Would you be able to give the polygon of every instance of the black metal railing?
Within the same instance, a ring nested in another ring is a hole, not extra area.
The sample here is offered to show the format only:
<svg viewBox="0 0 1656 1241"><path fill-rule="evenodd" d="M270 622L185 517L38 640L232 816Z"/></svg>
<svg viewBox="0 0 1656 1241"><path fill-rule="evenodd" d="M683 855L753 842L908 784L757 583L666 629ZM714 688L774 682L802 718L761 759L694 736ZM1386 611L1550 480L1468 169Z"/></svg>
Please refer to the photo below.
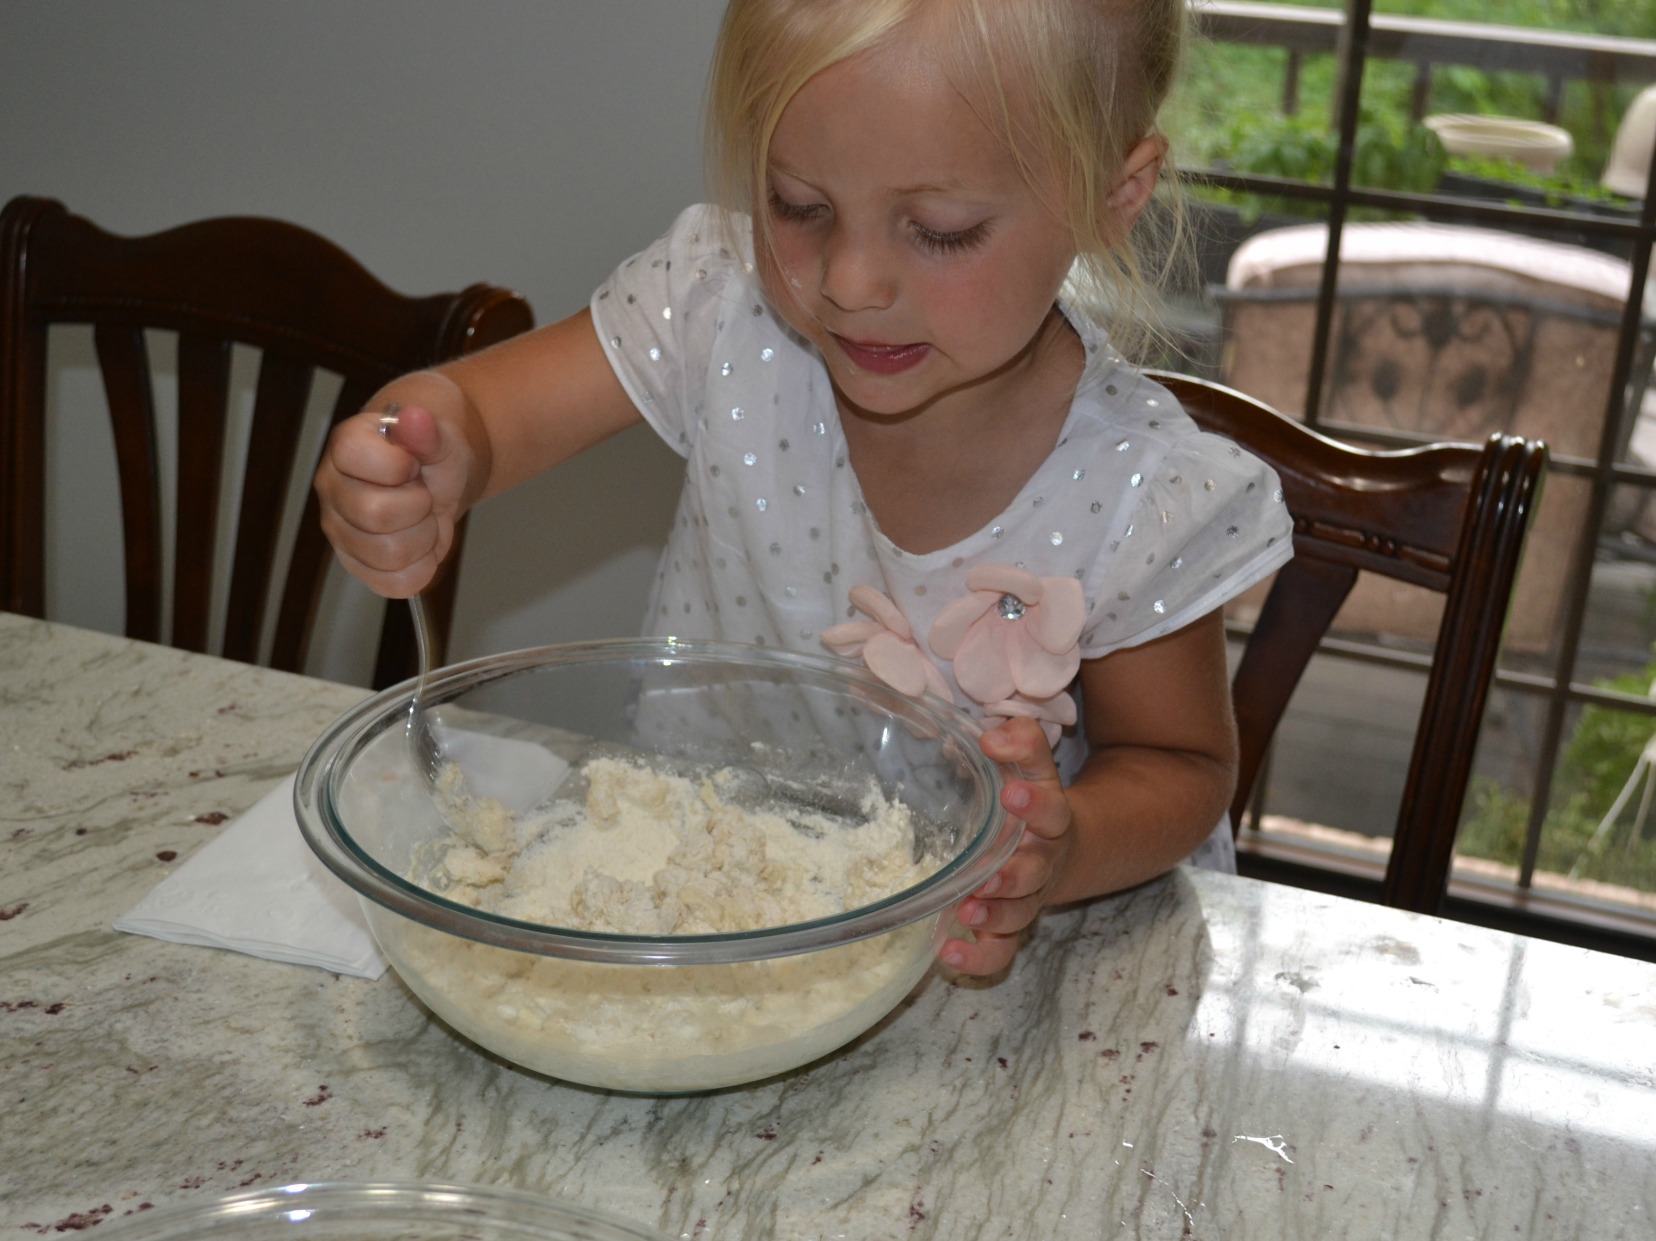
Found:
<svg viewBox="0 0 1656 1241"><path fill-rule="evenodd" d="M1602 931L1603 917L1555 904L1548 913L1534 891L1537 860L1567 719L1573 709L1589 702L1656 717L1656 703L1645 697L1621 695L1578 680L1594 565L1612 494L1618 487L1642 489L1656 502L1656 472L1626 462L1627 398L1635 372L1649 367L1650 323L1641 313L1656 230L1656 166L1642 203L1620 216L1441 193L1406 193L1380 186L1353 185L1352 169L1364 71L1377 60L1412 64L1411 119L1418 120L1430 109L1434 74L1449 66L1538 74L1545 80L1541 119L1557 123L1565 91L1574 83L1638 88L1656 81L1656 41L1374 14L1372 0L1350 0L1345 10L1214 0L1191 3L1197 26L1209 42L1278 48L1286 53L1279 105L1289 115L1303 108L1302 74L1307 56L1335 56L1338 62L1329 118L1340 142L1328 182L1302 181L1201 168L1185 175L1194 186L1315 203L1328 226L1321 279L1313 290L1317 303L1303 411L1306 421L1354 439L1359 429L1326 423L1323 412L1341 299L1336 258L1352 207L1374 207L1437 221L1586 239L1629 256L1629 285L1609 374L1594 377L1606 393L1596 448L1561 457L1554 469L1585 481L1591 493L1565 583L1556 656L1549 667L1503 666L1496 683L1501 690L1541 702L1543 716L1527 831L1515 891L1502 895L1469 884L1451 894L1460 916L1482 907L1490 920L1521 930L1585 942ZM1646 919L1642 930L1622 931L1627 951L1656 952L1656 920ZM1375 648L1360 657L1406 668L1411 656Z"/></svg>
<svg viewBox="0 0 1656 1241"><path fill-rule="evenodd" d="M1468 66L1487 72L1524 72L1538 75L1546 81L1541 119L1557 123L1566 86L1575 80L1615 86L1641 86L1656 81L1656 40L1545 30L1496 24L1458 22L1369 13L1364 46L1368 60L1393 60L1415 66L1412 119L1419 120L1425 112L1435 71L1442 66ZM1299 84L1306 55L1340 55L1354 24L1344 11L1232 0L1195 0L1190 7L1202 36L1216 42L1281 49L1288 54L1281 103L1284 113L1295 114L1299 107Z"/></svg>

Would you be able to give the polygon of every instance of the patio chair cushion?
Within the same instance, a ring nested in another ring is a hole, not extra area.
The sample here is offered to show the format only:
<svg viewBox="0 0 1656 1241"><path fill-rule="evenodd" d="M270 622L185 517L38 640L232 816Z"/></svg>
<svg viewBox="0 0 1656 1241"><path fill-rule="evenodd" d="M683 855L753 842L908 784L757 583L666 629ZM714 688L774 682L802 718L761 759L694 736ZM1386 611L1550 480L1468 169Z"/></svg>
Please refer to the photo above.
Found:
<svg viewBox="0 0 1656 1241"><path fill-rule="evenodd" d="M1630 266L1600 251L1480 228L1413 222L1348 224L1342 231L1338 292L1318 419L1337 435L1359 435L1363 428L1415 438L1478 442L1495 430L1546 441L1555 454L1593 459L1599 450ZM1304 415L1319 287L1327 242L1327 227L1319 223L1269 230L1243 243L1231 259L1226 289L1217 291L1224 319L1223 381L1293 416ZM1534 525L1508 633L1510 645L1539 652L1557 638L1564 587L1590 505L1588 480L1560 472L1551 478ZM1422 638L1431 627L1431 604L1402 591L1365 583L1353 596L1337 623L1342 630ZM1636 506L1614 509L1612 521L1625 528L1640 521ZM1618 430L1624 445L1634 440L1632 416ZM1648 339L1636 375L1649 371Z"/></svg>

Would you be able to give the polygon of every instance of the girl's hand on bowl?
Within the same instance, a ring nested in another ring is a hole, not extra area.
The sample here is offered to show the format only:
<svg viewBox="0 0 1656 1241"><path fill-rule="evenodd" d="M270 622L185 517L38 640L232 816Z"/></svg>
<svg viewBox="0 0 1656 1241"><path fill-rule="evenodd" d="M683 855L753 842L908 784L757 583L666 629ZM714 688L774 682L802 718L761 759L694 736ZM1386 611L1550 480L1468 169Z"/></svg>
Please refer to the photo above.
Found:
<svg viewBox="0 0 1656 1241"><path fill-rule="evenodd" d="M943 945L939 956L946 965L966 975L991 975L1007 967L1061 875L1072 844L1073 815L1061 783L1051 748L1039 724L1031 718L1016 718L984 732L979 742L986 756L1006 768L1023 773L1023 778L1007 780L1000 796L1004 809L1025 824L1025 830L1016 851L1000 870L956 908L956 920L973 933L975 942L952 938Z"/></svg>

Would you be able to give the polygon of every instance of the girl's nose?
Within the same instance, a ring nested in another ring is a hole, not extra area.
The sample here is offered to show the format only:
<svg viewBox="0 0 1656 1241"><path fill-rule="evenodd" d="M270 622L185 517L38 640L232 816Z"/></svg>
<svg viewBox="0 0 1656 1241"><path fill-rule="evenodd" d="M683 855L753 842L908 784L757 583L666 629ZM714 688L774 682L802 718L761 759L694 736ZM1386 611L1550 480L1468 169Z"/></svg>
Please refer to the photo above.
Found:
<svg viewBox="0 0 1656 1241"><path fill-rule="evenodd" d="M882 247L866 238L852 235L848 230L835 228L825 241L821 262L820 294L840 310L848 312L886 308L893 303L895 291L895 282Z"/></svg>

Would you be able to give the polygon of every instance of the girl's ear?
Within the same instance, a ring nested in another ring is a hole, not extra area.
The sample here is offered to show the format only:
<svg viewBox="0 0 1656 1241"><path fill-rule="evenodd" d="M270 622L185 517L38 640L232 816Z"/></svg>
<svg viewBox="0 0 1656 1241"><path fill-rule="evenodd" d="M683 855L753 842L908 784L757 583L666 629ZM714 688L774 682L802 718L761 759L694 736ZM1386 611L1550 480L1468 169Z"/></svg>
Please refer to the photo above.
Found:
<svg viewBox="0 0 1656 1241"><path fill-rule="evenodd" d="M1106 201L1107 205L1119 213L1119 223L1123 234L1128 230L1148 203L1154 191L1168 146L1166 139L1158 134L1152 134L1136 144L1124 159L1120 178L1112 189Z"/></svg>

